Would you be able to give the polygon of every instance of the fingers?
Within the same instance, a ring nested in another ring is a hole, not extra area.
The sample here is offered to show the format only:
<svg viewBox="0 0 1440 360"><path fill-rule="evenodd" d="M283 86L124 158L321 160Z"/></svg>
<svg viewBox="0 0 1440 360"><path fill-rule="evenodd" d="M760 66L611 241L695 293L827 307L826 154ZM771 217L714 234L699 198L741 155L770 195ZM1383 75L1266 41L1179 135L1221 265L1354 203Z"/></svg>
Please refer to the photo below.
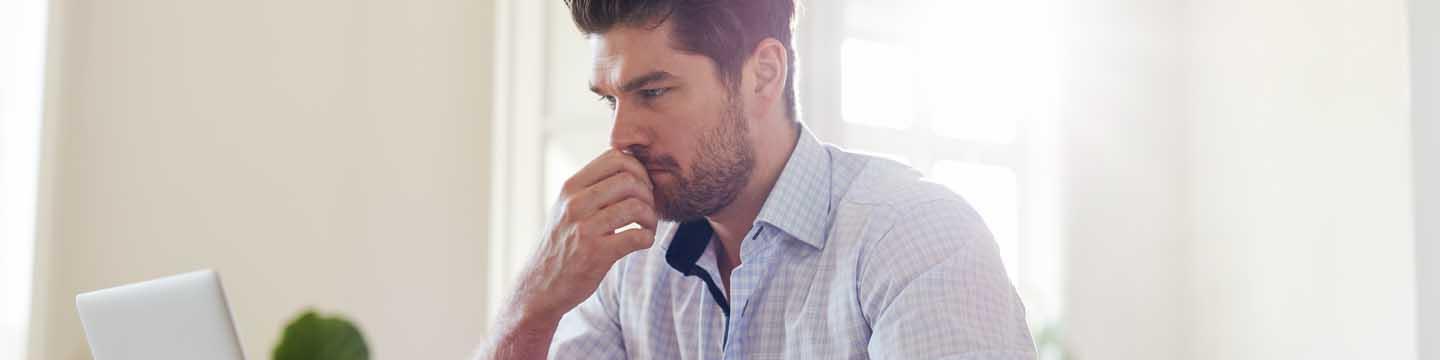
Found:
<svg viewBox="0 0 1440 360"><path fill-rule="evenodd" d="M569 210L573 216L583 218L603 208L627 199L636 199L651 208L655 207L652 189L648 187L643 182L627 172L622 172L605 179L598 183L587 188L570 200Z"/></svg>
<svg viewBox="0 0 1440 360"><path fill-rule="evenodd" d="M634 223L640 224L642 229L653 229L657 226L658 218L652 207L634 198L624 200L604 208L589 218L583 226L588 235L608 235L612 233L618 228Z"/></svg>
<svg viewBox="0 0 1440 360"><path fill-rule="evenodd" d="M575 194L610 177L615 174L625 172L635 176L647 188L652 187L647 172L644 167L638 160L631 156L612 149L608 150L592 161L565 182L563 193Z"/></svg>
<svg viewBox="0 0 1440 360"><path fill-rule="evenodd" d="M599 240L615 251L613 255L617 258L622 257L630 253L650 247L653 243L655 236L654 230L647 228L639 228L635 229L631 229L609 235Z"/></svg>
<svg viewBox="0 0 1440 360"><path fill-rule="evenodd" d="M634 251L649 247L653 240L659 217L655 211L653 188L646 170L640 162L632 156L611 149L602 154L566 181L562 191L563 217L561 221L570 224L582 241L597 241L590 246L598 246L596 253L613 255L616 259ZM621 231L616 230L631 224L639 224L640 228L628 228Z"/></svg>

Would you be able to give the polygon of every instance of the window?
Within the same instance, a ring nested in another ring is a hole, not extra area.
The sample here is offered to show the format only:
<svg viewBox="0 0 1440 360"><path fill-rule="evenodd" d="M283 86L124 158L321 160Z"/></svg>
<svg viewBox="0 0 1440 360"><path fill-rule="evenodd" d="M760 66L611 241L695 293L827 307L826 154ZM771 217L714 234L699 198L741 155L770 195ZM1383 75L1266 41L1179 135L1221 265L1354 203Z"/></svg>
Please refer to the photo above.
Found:
<svg viewBox="0 0 1440 360"><path fill-rule="evenodd" d="M933 181L959 192L980 213L994 234L1009 275L1026 302L1033 332L1039 333L1058 323L1061 299L1057 158L1054 135L1058 106L1058 47L1048 0L977 1L973 0L847 0L835 4L811 5L805 11L798 29L799 83L805 120L823 139L851 149L897 159L925 173Z"/></svg>
<svg viewBox="0 0 1440 360"><path fill-rule="evenodd" d="M34 259L36 208L43 79L47 3L43 0L21 0L0 3L0 36L0 200L0 261L0 358L25 358L31 296L32 268Z"/></svg>

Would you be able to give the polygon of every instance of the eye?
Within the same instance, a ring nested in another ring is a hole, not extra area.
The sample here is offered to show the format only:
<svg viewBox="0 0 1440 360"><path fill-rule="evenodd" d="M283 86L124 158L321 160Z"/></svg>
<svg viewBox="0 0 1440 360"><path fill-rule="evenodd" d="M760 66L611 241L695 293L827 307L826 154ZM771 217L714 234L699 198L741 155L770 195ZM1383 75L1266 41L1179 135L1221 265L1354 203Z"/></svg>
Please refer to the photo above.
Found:
<svg viewBox="0 0 1440 360"><path fill-rule="evenodd" d="M640 95L645 98L650 99L656 98L668 92L669 88L655 88L653 89L644 89L639 91Z"/></svg>
<svg viewBox="0 0 1440 360"><path fill-rule="evenodd" d="M601 95L597 100L604 103L613 110L616 106L616 99L612 96Z"/></svg>

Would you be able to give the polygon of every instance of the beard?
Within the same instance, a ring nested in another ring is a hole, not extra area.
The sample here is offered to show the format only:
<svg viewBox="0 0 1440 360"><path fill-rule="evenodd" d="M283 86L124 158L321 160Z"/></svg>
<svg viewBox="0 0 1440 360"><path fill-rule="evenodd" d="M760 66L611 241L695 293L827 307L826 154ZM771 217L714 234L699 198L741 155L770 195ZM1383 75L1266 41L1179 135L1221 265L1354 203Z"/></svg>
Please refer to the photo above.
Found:
<svg viewBox="0 0 1440 360"><path fill-rule="evenodd" d="M754 166L754 152L749 136L749 130L738 99L731 97L727 102L719 124L701 135L694 155L695 163L688 169L682 169L674 158L668 155L651 156L643 151L636 153L638 159L648 167L666 170L673 178L673 182L658 181L652 176L657 215L664 220L683 222L698 220L715 213L732 203L748 182Z"/></svg>

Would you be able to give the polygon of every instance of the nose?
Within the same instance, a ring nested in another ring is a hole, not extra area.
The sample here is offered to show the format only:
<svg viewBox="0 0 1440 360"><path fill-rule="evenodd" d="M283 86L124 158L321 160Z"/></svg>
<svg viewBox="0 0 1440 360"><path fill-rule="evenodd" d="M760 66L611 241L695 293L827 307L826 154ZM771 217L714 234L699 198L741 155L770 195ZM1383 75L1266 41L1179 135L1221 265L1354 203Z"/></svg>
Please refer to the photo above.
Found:
<svg viewBox="0 0 1440 360"><path fill-rule="evenodd" d="M636 149L650 146L653 139L652 132L643 125L643 121L629 112L624 106L619 106L613 113L610 143L611 148L615 150L629 153Z"/></svg>

